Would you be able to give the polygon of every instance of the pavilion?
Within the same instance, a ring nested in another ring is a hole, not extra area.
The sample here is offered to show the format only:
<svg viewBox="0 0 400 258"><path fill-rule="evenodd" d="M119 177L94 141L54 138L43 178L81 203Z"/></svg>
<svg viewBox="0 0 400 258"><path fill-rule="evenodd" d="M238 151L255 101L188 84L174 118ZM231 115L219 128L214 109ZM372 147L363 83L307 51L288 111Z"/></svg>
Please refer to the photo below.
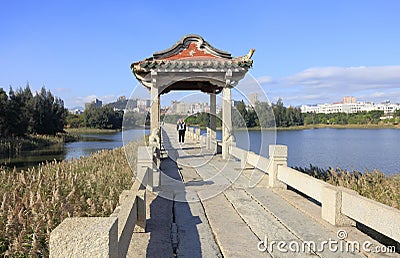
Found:
<svg viewBox="0 0 400 258"><path fill-rule="evenodd" d="M224 159L229 158L229 145L233 142L231 113L232 106L231 91L245 75L253 63L252 56L255 49L251 49L247 55L238 57L232 57L230 53L218 49L212 46L199 35L190 34L185 36L171 47L165 50L153 53L153 56L131 64L131 68L134 75L144 87L145 87L151 92L150 123L151 137L155 142L160 143L160 96L173 90L198 90L210 95L210 128L215 138L216 124L216 94L222 93L222 155Z"/></svg>

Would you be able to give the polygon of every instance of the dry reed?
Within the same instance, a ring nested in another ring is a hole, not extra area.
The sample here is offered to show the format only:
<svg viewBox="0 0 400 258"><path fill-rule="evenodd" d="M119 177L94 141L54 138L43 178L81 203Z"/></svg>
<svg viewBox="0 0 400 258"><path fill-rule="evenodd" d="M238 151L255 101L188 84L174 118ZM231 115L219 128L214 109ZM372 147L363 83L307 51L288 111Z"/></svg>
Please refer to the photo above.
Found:
<svg viewBox="0 0 400 258"><path fill-rule="evenodd" d="M133 173L128 164L123 148L111 150L104 150L85 158L59 162L52 162L40 165L39 167L21 171L0 168L0 257L30 257L41 256L47 257L49 253L48 247L50 232L67 217L78 216L107 216L112 213L118 202L119 194L125 189L129 189L133 182ZM136 150L138 144L134 143L135 147L129 149Z"/></svg>

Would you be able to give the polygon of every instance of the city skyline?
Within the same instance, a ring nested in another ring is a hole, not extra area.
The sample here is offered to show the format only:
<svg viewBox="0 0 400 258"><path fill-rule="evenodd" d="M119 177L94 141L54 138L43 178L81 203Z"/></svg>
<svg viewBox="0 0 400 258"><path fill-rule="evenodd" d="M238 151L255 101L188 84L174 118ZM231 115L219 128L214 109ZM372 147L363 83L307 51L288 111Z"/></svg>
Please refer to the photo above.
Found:
<svg viewBox="0 0 400 258"><path fill-rule="evenodd" d="M207 6L224 11L212 19L204 19L204 13L178 2L162 2L155 4L140 2L123 1L112 4L106 1L74 1L62 2L44 1L39 5L31 1L15 2L9 1L2 4L0 20L0 29L5 40L0 42L0 87L8 91L9 86L24 87L28 80L33 91L40 89L43 85L65 101L66 108L82 106L96 98L101 99L106 103L122 95L129 96L138 84L128 67L131 63L149 57L155 52L169 48L185 34L194 33L198 34L215 47L231 52L233 56L246 55L250 48L255 48L254 65L250 72L262 87L270 101L274 102L281 97L286 105L294 105L334 102L343 95L351 95L367 101L378 102L390 99L394 102L400 102L400 72L399 55L400 34L396 33L400 24L400 17L396 14L400 6L399 1L386 1L384 5L378 1L367 0L341 1L323 1L312 0L305 2L282 1L276 2L255 1L232 5L225 2L203 2ZM240 14L244 21L228 27L226 22L232 13ZM185 92L174 95L163 95L161 99L166 102L185 97ZM138 26L132 20L146 21L146 26ZM153 19L148 19L148 13L152 14ZM176 17L170 13L180 13Z"/></svg>

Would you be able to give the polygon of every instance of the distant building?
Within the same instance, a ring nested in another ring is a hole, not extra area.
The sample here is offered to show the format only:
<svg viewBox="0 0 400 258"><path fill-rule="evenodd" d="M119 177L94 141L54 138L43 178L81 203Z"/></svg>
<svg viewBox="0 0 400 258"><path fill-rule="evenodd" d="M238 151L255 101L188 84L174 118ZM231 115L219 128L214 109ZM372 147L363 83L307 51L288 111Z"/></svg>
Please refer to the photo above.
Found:
<svg viewBox="0 0 400 258"><path fill-rule="evenodd" d="M79 109L72 109L67 111L70 112L68 113L75 115L79 115L83 113L83 111Z"/></svg>
<svg viewBox="0 0 400 258"><path fill-rule="evenodd" d="M98 108L102 107L102 101L96 98L95 100L90 103L85 103L85 109L87 109L91 106L95 107L93 108Z"/></svg>
<svg viewBox="0 0 400 258"><path fill-rule="evenodd" d="M343 112L344 113L355 113L365 111L367 112L377 110L382 111L386 114L392 114L396 110L400 110L400 104L393 104L388 101L378 104L371 102L365 102L363 101L357 102L355 97L344 97L342 102L338 102L330 104L326 103L327 104L309 105L302 105L301 108L302 113L324 113L326 114Z"/></svg>
<svg viewBox="0 0 400 258"><path fill-rule="evenodd" d="M123 101L127 100L125 96L122 96L118 97L117 101Z"/></svg>
<svg viewBox="0 0 400 258"><path fill-rule="evenodd" d="M238 107L236 106L243 100L238 101L240 100L232 100L232 103L234 107Z"/></svg>
<svg viewBox="0 0 400 258"><path fill-rule="evenodd" d="M208 103L202 102L204 103L199 102L191 103L180 101L172 101L170 106L169 107L167 112L171 114L175 114L188 115L205 112L208 113L210 112L210 107Z"/></svg>
<svg viewBox="0 0 400 258"><path fill-rule="evenodd" d="M136 105L137 105L136 107L141 111L147 111L150 107L150 99L136 99Z"/></svg>
<svg viewBox="0 0 400 258"><path fill-rule="evenodd" d="M356 103L356 98L352 96L346 96L342 99L342 103L345 104L352 104Z"/></svg>
<svg viewBox="0 0 400 258"><path fill-rule="evenodd" d="M250 104L254 106L257 101L258 103L258 95L257 93L253 93L249 95L249 98Z"/></svg>

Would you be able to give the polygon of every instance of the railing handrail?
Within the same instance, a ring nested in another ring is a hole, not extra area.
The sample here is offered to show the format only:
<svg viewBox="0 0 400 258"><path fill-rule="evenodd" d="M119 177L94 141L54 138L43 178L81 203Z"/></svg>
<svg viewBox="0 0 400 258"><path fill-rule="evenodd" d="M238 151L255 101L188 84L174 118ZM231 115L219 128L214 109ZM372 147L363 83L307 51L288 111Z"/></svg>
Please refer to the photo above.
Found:
<svg viewBox="0 0 400 258"><path fill-rule="evenodd" d="M287 146L281 145L270 145L270 157L268 158L240 148L232 144L231 149L231 155L240 160L243 168L250 165L268 174L269 176L269 186L285 188L289 186L321 203L322 211L321 215L323 219L334 225L350 225L357 221L394 240L400 243L400 210L394 208L360 195L354 191L343 187L335 186L287 166ZM266 160L270 163L265 166ZM254 160L258 157L259 160ZM277 152L274 151L278 148ZM263 160L263 162L258 161Z"/></svg>

